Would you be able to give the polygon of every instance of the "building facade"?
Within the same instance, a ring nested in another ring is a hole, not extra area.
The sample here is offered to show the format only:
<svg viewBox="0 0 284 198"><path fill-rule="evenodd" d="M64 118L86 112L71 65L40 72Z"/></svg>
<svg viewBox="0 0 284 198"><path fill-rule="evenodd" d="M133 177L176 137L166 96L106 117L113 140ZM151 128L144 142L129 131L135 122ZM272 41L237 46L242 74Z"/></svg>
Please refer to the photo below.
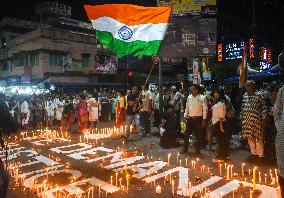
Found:
<svg viewBox="0 0 284 198"><path fill-rule="evenodd" d="M106 49L97 44L95 33L90 23L80 21L69 18L71 15L71 10L70 6L62 5L55 2L45 2L41 5L36 5L36 11L37 21L33 22L19 19L5 18L0 22L0 37L2 42L0 50L1 79L14 78L20 78L21 83L30 83L35 84L44 80L50 84L61 86L69 85L85 85L92 86L99 85L100 74L96 73L97 51L101 54L108 54Z"/></svg>

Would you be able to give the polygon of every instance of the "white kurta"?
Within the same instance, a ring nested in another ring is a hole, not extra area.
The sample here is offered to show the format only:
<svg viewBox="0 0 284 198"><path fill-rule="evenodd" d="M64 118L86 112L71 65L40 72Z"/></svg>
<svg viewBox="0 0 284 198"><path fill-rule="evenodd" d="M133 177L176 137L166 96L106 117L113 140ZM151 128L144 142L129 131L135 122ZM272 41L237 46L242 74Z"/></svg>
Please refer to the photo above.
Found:
<svg viewBox="0 0 284 198"><path fill-rule="evenodd" d="M89 121L94 122L92 121L97 121L99 118L100 105L99 102L96 101L96 99L91 99L88 101L89 109Z"/></svg>
<svg viewBox="0 0 284 198"><path fill-rule="evenodd" d="M30 114L29 105L27 101L24 101L21 106L21 113L25 115L22 117L22 126L28 125L29 119Z"/></svg>
<svg viewBox="0 0 284 198"><path fill-rule="evenodd" d="M58 100L55 106L55 119L57 120L61 120L62 118L62 116L64 108L64 103L65 102L61 101Z"/></svg>
<svg viewBox="0 0 284 198"><path fill-rule="evenodd" d="M45 109L47 113L47 116L50 117L54 117L54 112L55 106L52 100L48 101L45 103Z"/></svg>

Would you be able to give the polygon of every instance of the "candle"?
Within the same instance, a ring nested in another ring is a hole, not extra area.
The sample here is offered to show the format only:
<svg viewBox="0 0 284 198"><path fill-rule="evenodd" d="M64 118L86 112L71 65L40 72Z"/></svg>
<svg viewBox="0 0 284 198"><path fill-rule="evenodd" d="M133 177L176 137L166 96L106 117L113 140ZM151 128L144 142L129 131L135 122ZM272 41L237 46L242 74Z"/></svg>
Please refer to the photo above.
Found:
<svg viewBox="0 0 284 198"><path fill-rule="evenodd" d="M101 197L101 184L99 184L99 198Z"/></svg>
<svg viewBox="0 0 284 198"><path fill-rule="evenodd" d="M267 182L267 174L265 174L265 186Z"/></svg>
<svg viewBox="0 0 284 198"><path fill-rule="evenodd" d="M256 188L256 166L253 170L253 189L255 192Z"/></svg>
<svg viewBox="0 0 284 198"><path fill-rule="evenodd" d="M175 181L173 179L172 184L172 193L173 197L175 193L174 191L174 187Z"/></svg>
<svg viewBox="0 0 284 198"><path fill-rule="evenodd" d="M188 194L187 195L191 198L192 197L191 193L192 195L191 191L192 193L192 185L190 181L188 184Z"/></svg>
<svg viewBox="0 0 284 198"><path fill-rule="evenodd" d="M112 180L113 176L111 176L111 181L110 182L112 186L112 182L113 178Z"/></svg>
<svg viewBox="0 0 284 198"><path fill-rule="evenodd" d="M199 158L197 158L196 162L196 166L195 170L198 170L199 160Z"/></svg>
<svg viewBox="0 0 284 198"><path fill-rule="evenodd" d="M222 164L220 164L220 166L219 173L221 177L222 174Z"/></svg>
<svg viewBox="0 0 284 198"><path fill-rule="evenodd" d="M261 172L259 172L259 182L261 185Z"/></svg>
<svg viewBox="0 0 284 198"><path fill-rule="evenodd" d="M120 187L121 189L122 186L122 178L119 179Z"/></svg>
<svg viewBox="0 0 284 198"><path fill-rule="evenodd" d="M249 177L251 174L251 169L249 169Z"/></svg>
<svg viewBox="0 0 284 198"><path fill-rule="evenodd" d="M242 163L242 175L244 178L244 165L246 164Z"/></svg>
<svg viewBox="0 0 284 198"><path fill-rule="evenodd" d="M158 185L156 188L156 192L157 194L161 194L161 187Z"/></svg>
<svg viewBox="0 0 284 198"><path fill-rule="evenodd" d="M227 170L227 179L230 179L230 165L228 165Z"/></svg>
<svg viewBox="0 0 284 198"><path fill-rule="evenodd" d="M116 173L116 187L118 184L118 173Z"/></svg>
<svg viewBox="0 0 284 198"><path fill-rule="evenodd" d="M128 175L126 176L127 182L127 193L129 190L129 176Z"/></svg>
<svg viewBox="0 0 284 198"><path fill-rule="evenodd" d="M177 159L176 159L178 163L179 157L180 154L177 154Z"/></svg>
<svg viewBox="0 0 284 198"><path fill-rule="evenodd" d="M170 164L170 160L171 154L168 154L168 167Z"/></svg>
<svg viewBox="0 0 284 198"><path fill-rule="evenodd" d="M275 174L277 186L279 186L279 181L277 169L275 169Z"/></svg>
<svg viewBox="0 0 284 198"><path fill-rule="evenodd" d="M231 176L233 179L233 165L231 165Z"/></svg>

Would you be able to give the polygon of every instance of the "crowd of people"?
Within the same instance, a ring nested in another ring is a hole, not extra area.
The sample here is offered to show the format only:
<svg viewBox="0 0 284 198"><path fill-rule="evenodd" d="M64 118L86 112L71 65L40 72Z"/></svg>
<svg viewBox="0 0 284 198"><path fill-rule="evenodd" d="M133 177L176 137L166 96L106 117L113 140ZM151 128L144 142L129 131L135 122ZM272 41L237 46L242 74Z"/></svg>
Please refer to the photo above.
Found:
<svg viewBox="0 0 284 198"><path fill-rule="evenodd" d="M228 160L230 156L230 145L232 134L241 135L243 146L249 146L251 154L248 161L263 163L264 157L275 163L275 146L276 130L273 110L280 84L272 83L265 88L258 89L254 81L247 81L244 91L225 93L224 88L217 86L202 87L196 84L191 86L190 91L184 92L173 86L163 90L163 97L160 98L157 90L149 90L149 84L140 87L134 86L130 90L110 91L103 89L99 91L66 94L52 93L27 97L18 95L9 98L2 95L2 99L6 102L12 116L24 129L50 127L61 127L62 131L81 132L89 128L95 128L99 121L115 120L116 127L125 127L125 133L123 137L127 141L135 139L139 140L153 133L161 137L160 146L164 148L182 147L181 153L188 153L190 142L194 143L195 151L192 155L201 156L201 151L207 144L210 151L216 142L218 146L216 160ZM136 136L131 136L132 132Z"/></svg>

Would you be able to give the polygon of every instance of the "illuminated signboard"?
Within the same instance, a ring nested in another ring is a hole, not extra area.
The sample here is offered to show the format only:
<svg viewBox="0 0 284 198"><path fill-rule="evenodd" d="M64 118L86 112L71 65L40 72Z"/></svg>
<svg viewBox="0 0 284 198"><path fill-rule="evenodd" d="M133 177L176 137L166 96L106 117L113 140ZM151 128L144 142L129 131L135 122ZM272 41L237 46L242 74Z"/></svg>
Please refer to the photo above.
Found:
<svg viewBox="0 0 284 198"><path fill-rule="evenodd" d="M218 62L222 62L223 58L223 48L222 44L218 44L217 49L217 55L218 59L217 57Z"/></svg>
<svg viewBox="0 0 284 198"><path fill-rule="evenodd" d="M250 59L254 59L255 55L255 50L254 39L249 39L249 57Z"/></svg>
<svg viewBox="0 0 284 198"><path fill-rule="evenodd" d="M225 45L224 56L224 60L231 60L242 59L242 56L245 44L243 41L239 41L241 42L236 42L228 43Z"/></svg>
<svg viewBox="0 0 284 198"><path fill-rule="evenodd" d="M272 53L270 49L265 47L261 47L259 53L260 51L260 61L259 65L260 67L260 71L263 71L268 70L272 68Z"/></svg>

